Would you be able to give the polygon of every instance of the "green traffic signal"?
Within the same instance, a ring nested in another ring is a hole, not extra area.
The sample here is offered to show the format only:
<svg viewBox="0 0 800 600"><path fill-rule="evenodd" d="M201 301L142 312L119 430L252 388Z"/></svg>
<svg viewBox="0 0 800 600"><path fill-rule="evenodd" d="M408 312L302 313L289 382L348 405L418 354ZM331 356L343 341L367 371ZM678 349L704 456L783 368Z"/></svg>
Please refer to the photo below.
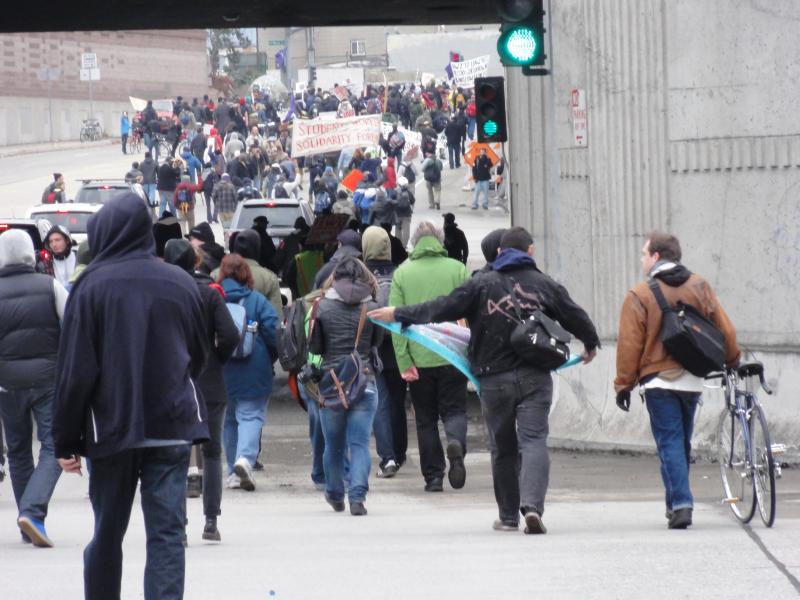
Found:
<svg viewBox="0 0 800 600"><path fill-rule="evenodd" d="M541 51L541 31L529 25L509 26L500 36L497 43L497 48L502 63L511 66L527 66L533 64L537 59Z"/></svg>
<svg viewBox="0 0 800 600"><path fill-rule="evenodd" d="M493 136L497 133L498 127L497 123L493 120L487 120L483 125L483 133L487 136Z"/></svg>

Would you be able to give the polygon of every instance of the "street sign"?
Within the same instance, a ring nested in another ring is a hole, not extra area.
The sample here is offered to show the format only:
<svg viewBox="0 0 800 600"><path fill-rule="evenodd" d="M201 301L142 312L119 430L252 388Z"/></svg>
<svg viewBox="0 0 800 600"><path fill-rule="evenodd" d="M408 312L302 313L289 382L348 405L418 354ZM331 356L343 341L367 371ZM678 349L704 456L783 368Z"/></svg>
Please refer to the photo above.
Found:
<svg viewBox="0 0 800 600"><path fill-rule="evenodd" d="M80 81L100 81L100 70L97 68L92 68L90 69L80 69Z"/></svg>
<svg viewBox="0 0 800 600"><path fill-rule="evenodd" d="M574 140L573 145L577 147L584 147L588 146L588 110L586 104L586 97L585 90L576 88L571 91L571 98L570 105Z"/></svg>
<svg viewBox="0 0 800 600"><path fill-rule="evenodd" d="M61 70L56 67L44 68L37 70L37 78L41 81L55 81L61 78Z"/></svg>
<svg viewBox="0 0 800 600"><path fill-rule="evenodd" d="M98 65L97 61L97 57L96 53L81 53L81 69L96 69Z"/></svg>

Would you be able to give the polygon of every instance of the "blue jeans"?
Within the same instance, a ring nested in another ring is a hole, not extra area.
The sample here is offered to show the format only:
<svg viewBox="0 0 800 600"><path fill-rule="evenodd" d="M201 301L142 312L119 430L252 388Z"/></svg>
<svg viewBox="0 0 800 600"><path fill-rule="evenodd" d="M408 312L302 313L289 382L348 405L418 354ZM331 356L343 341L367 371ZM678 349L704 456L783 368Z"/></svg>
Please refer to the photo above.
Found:
<svg viewBox="0 0 800 600"><path fill-rule="evenodd" d="M84 580L86 600L119 600L122 574L122 542L128 526L138 481L141 481L140 491L147 541L147 554L144 577L144 600L179 600L183 598L185 567L185 550L182 542L185 517L184 500L191 445L187 444L171 446L131 449L106 457L93 459L89 490L95 521L93 538L84 551Z"/></svg>
<svg viewBox="0 0 800 600"><path fill-rule="evenodd" d="M157 163L159 158L159 145L153 137L151 133L145 132L143 136L144 143L147 150L151 152L152 157Z"/></svg>
<svg viewBox="0 0 800 600"><path fill-rule="evenodd" d="M350 452L350 464L348 498L351 503L364 501L368 490L368 480L371 464L369 445L371 429L378 402L377 392L374 381L369 382L364 393L360 399L352 404L348 411L340 407L320 409L320 417L325 439L324 463L326 478L326 494L332 501L341 501L344 497L345 454L348 448Z"/></svg>
<svg viewBox="0 0 800 600"><path fill-rule="evenodd" d="M314 484L325 484L325 473L324 469L323 458L325 447L325 442L320 417L320 408L318 402L310 396L303 384L298 382L298 388L301 398L305 401L307 409L309 424L309 437L311 445L312 464L311 477Z"/></svg>
<svg viewBox="0 0 800 600"><path fill-rule="evenodd" d="M661 474L664 485L667 511L693 507L693 498L689 483L689 463L695 412L700 395L696 393L657 389L648 389L645 393L645 401L650 418L651 428L661 463Z"/></svg>
<svg viewBox="0 0 800 600"><path fill-rule="evenodd" d="M62 471L55 457L51 430L54 390L51 386L46 388L0 393L0 412L5 430L11 481L19 515L43 521L47 515L49 501ZM32 450L32 417L36 421L38 438L41 444L37 464L35 468Z"/></svg>
<svg viewBox="0 0 800 600"><path fill-rule="evenodd" d="M377 453L380 459L381 466L385 465L389 460L396 460L394 448L392 421L392 408L389 388L382 374L376 375L376 385L378 397L378 403L373 425L373 430L375 437Z"/></svg>
<svg viewBox="0 0 800 600"><path fill-rule="evenodd" d="M230 396L226 411L224 427L224 445L228 470L228 474L233 473L234 462L240 457L245 457L252 468L258 455L262 428L266 420L266 413L268 398L242 399Z"/></svg>
<svg viewBox="0 0 800 600"><path fill-rule="evenodd" d="M177 214L173 203L173 192L169 191L163 191L159 190L160 201L159 210L159 217L168 208L174 217Z"/></svg>
<svg viewBox="0 0 800 600"><path fill-rule="evenodd" d="M470 140L474 138L475 131L476 125L476 119L473 117L469 117L467 121L467 135Z"/></svg>
<svg viewBox="0 0 800 600"><path fill-rule="evenodd" d="M157 184L153 183L151 184L142 184L144 190L148 198L149 204L154 205L158 199Z"/></svg>
<svg viewBox="0 0 800 600"><path fill-rule="evenodd" d="M479 203L479 198L482 194L484 196L484 200L482 204L483 208L487 208L489 200L489 181L487 180L485 181L476 181L473 196L472 208L477 208Z"/></svg>

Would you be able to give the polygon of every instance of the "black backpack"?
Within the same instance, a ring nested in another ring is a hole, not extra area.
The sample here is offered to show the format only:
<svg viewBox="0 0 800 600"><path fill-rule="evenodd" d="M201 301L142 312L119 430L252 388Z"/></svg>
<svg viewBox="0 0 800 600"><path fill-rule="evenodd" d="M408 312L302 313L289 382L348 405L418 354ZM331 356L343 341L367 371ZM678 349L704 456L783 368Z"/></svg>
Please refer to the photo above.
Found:
<svg viewBox="0 0 800 600"><path fill-rule="evenodd" d="M433 158L431 163L426 166L424 172L424 179L429 182L436 183L441 180L441 169L439 165L438 159Z"/></svg>
<svg viewBox="0 0 800 600"><path fill-rule="evenodd" d="M307 363L308 347L308 341L305 326L305 320L308 306L303 298L297 298L287 310L286 315L279 328L277 341L278 357L281 366L285 371L298 372Z"/></svg>
<svg viewBox="0 0 800 600"><path fill-rule="evenodd" d="M410 164L406 164L403 171L403 175L407 180L409 184L414 184L416 180L416 174L414 170Z"/></svg>
<svg viewBox="0 0 800 600"><path fill-rule="evenodd" d="M680 302L674 307L670 307L656 280L651 278L649 286L657 301L662 313L662 324L660 338L668 354L695 376L703 377L714 371L723 370L725 360L725 340L720 330L694 307Z"/></svg>

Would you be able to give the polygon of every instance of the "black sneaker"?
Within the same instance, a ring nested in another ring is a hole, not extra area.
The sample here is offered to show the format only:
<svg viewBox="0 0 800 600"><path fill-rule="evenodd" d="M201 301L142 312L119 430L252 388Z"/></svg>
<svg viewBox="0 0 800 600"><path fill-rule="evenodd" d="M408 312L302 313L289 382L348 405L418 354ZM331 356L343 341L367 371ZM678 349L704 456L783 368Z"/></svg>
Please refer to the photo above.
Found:
<svg viewBox="0 0 800 600"><path fill-rule="evenodd" d="M217 542L221 541L221 536L219 531L217 527L217 522L216 518L212 517L207 517L202 536L202 540L217 541Z"/></svg>
<svg viewBox="0 0 800 600"><path fill-rule="evenodd" d="M196 498L202 496L202 475L198 474L192 474L188 476L187 482L186 497L189 498Z"/></svg>
<svg viewBox="0 0 800 600"><path fill-rule="evenodd" d="M527 534L546 534L547 530L539 513L533 510L528 510L525 514L525 520L526 526L524 532Z"/></svg>
<svg viewBox="0 0 800 600"><path fill-rule="evenodd" d="M443 482L442 478L434 478L427 482L424 488L426 492L443 492Z"/></svg>
<svg viewBox="0 0 800 600"><path fill-rule="evenodd" d="M363 516L367 515L367 510L363 503L364 502L350 502L350 511L351 515L356 516Z"/></svg>
<svg viewBox="0 0 800 600"><path fill-rule="evenodd" d="M345 508L344 500L333 500L325 493L325 498L328 504L332 507L335 512L343 512Z"/></svg>
<svg viewBox="0 0 800 600"><path fill-rule="evenodd" d="M465 484L466 474L463 458L463 447L459 441L453 440L448 443L446 450L447 457L450 464L448 475L448 479L451 486L455 489L459 489L463 488Z"/></svg>
<svg viewBox="0 0 800 600"><path fill-rule="evenodd" d="M692 525L692 516L693 508L679 508L681 509L674 510L668 524L668 529L686 529Z"/></svg>

